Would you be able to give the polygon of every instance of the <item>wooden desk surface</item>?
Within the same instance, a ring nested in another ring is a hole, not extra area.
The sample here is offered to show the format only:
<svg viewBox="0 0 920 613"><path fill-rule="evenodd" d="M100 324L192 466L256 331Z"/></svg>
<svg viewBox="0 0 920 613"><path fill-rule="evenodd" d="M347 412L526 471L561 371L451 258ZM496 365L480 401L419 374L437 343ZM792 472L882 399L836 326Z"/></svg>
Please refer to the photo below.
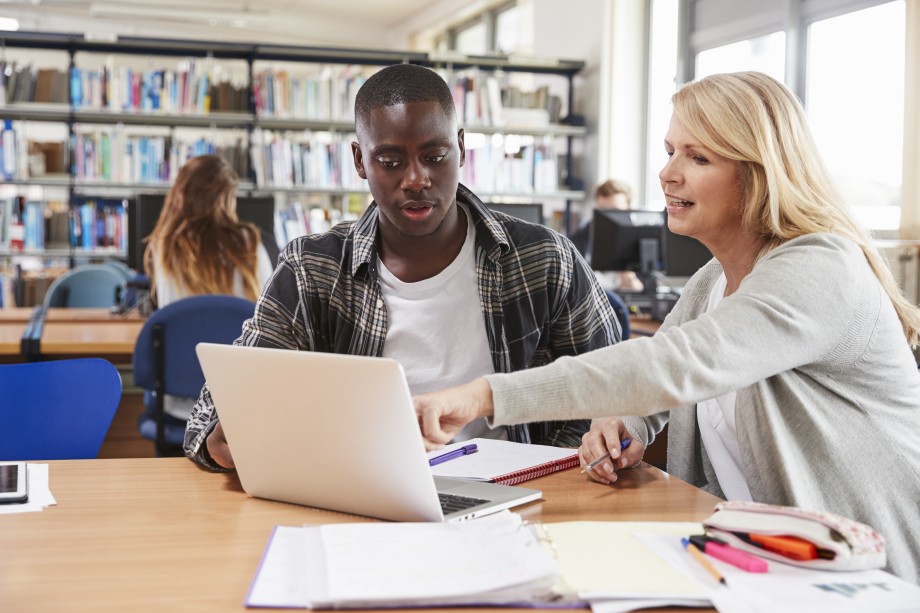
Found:
<svg viewBox="0 0 920 613"><path fill-rule="evenodd" d="M28 320L22 321L16 321L0 320L0 355L5 356L18 356L21 352L21 339Z"/></svg>
<svg viewBox="0 0 920 613"><path fill-rule="evenodd" d="M0 309L0 323L15 322L28 322L35 310L35 307L4 307Z"/></svg>
<svg viewBox="0 0 920 613"><path fill-rule="evenodd" d="M109 309L103 308L48 308L45 320L51 322L96 323L117 323L126 321L143 322L144 319L136 310L126 314L112 314Z"/></svg>
<svg viewBox="0 0 920 613"><path fill-rule="evenodd" d="M118 356L130 358L133 353L135 343L144 324L142 320L107 321L103 324L91 321L76 322L49 320L44 323L40 344L40 351L42 355L97 356Z"/></svg>
<svg viewBox="0 0 920 613"><path fill-rule="evenodd" d="M662 322L646 317L630 317L631 336L652 336L660 327Z"/></svg>
<svg viewBox="0 0 920 613"><path fill-rule="evenodd" d="M0 610L5 611L220 611L244 611L244 599L274 525L366 521L360 517L250 498L243 493L235 474L207 473L185 458L50 461L50 488L58 504L39 513L0 515ZM530 481L527 485L544 490L544 499L517 509L526 519L543 521L588 520L626 520L700 521L709 516L719 499L645 464L636 470L625 471L614 488L589 482L574 469Z"/></svg>

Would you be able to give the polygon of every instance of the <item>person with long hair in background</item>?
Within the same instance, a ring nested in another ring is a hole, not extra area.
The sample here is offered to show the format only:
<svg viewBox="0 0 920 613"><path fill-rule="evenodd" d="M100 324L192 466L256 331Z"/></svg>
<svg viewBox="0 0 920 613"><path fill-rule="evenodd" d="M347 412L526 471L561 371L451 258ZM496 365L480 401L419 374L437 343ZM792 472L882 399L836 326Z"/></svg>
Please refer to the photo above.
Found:
<svg viewBox="0 0 920 613"><path fill-rule="evenodd" d="M145 267L151 277L152 296L159 308L188 296L216 294L239 296L255 301L273 271L273 264L258 227L254 224L240 221L236 213L236 195L239 179L229 164L218 155L204 155L193 158L183 165L166 197L159 219L150 236L146 238ZM187 420L196 399L172 396L164 398L164 407L168 420L175 419L182 425Z"/></svg>

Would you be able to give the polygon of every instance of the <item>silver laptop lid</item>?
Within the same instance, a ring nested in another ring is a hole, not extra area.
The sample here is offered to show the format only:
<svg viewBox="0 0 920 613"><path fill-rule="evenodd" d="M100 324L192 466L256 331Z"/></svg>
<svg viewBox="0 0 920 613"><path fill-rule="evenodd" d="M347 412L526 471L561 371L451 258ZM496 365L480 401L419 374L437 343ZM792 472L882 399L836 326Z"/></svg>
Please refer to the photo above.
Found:
<svg viewBox="0 0 920 613"><path fill-rule="evenodd" d="M196 348L244 490L252 496L398 521L440 521L444 520L404 372L400 364L392 359L201 343ZM489 509L481 508L464 517L476 516L540 497L540 491L492 484L468 484L477 488L472 494L463 491L467 483L454 484L454 493L489 499Z"/></svg>

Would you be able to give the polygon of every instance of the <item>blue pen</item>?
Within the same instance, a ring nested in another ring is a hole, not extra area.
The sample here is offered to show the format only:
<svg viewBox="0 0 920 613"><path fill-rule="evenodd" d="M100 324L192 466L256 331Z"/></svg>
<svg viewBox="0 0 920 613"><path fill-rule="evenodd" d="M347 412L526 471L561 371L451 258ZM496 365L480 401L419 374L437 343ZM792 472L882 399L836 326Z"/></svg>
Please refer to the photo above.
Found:
<svg viewBox="0 0 920 613"><path fill-rule="evenodd" d="M459 457L474 453L479 450L476 444L468 444L441 455L430 458L429 463L431 467Z"/></svg>
<svg viewBox="0 0 920 613"><path fill-rule="evenodd" d="M581 471L582 474L596 467L604 461L610 458L610 454L608 453L587 464ZM627 438L622 440L620 444L621 450L622 451L628 448L632 440Z"/></svg>

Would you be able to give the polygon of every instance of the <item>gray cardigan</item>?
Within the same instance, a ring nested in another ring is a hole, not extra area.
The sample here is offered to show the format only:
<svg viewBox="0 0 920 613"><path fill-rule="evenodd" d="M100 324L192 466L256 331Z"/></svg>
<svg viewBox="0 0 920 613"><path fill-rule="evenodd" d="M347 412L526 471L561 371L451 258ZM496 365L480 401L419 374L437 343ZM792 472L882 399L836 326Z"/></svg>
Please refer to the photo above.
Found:
<svg viewBox="0 0 920 613"><path fill-rule="evenodd" d="M792 240L763 257L733 295L723 299L714 311L706 313L710 291L722 268L714 259L691 279L674 309L655 337L637 339L513 375L490 375L497 425L550 419L635 415L625 421L636 440L649 444L669 417L668 472L721 496L721 491L701 441L694 408L697 402L736 390L736 426L744 473L755 501L835 512L869 524L887 538L888 569L913 582L920 580L920 376L895 311L859 249L852 241L829 234L813 234Z"/></svg>

